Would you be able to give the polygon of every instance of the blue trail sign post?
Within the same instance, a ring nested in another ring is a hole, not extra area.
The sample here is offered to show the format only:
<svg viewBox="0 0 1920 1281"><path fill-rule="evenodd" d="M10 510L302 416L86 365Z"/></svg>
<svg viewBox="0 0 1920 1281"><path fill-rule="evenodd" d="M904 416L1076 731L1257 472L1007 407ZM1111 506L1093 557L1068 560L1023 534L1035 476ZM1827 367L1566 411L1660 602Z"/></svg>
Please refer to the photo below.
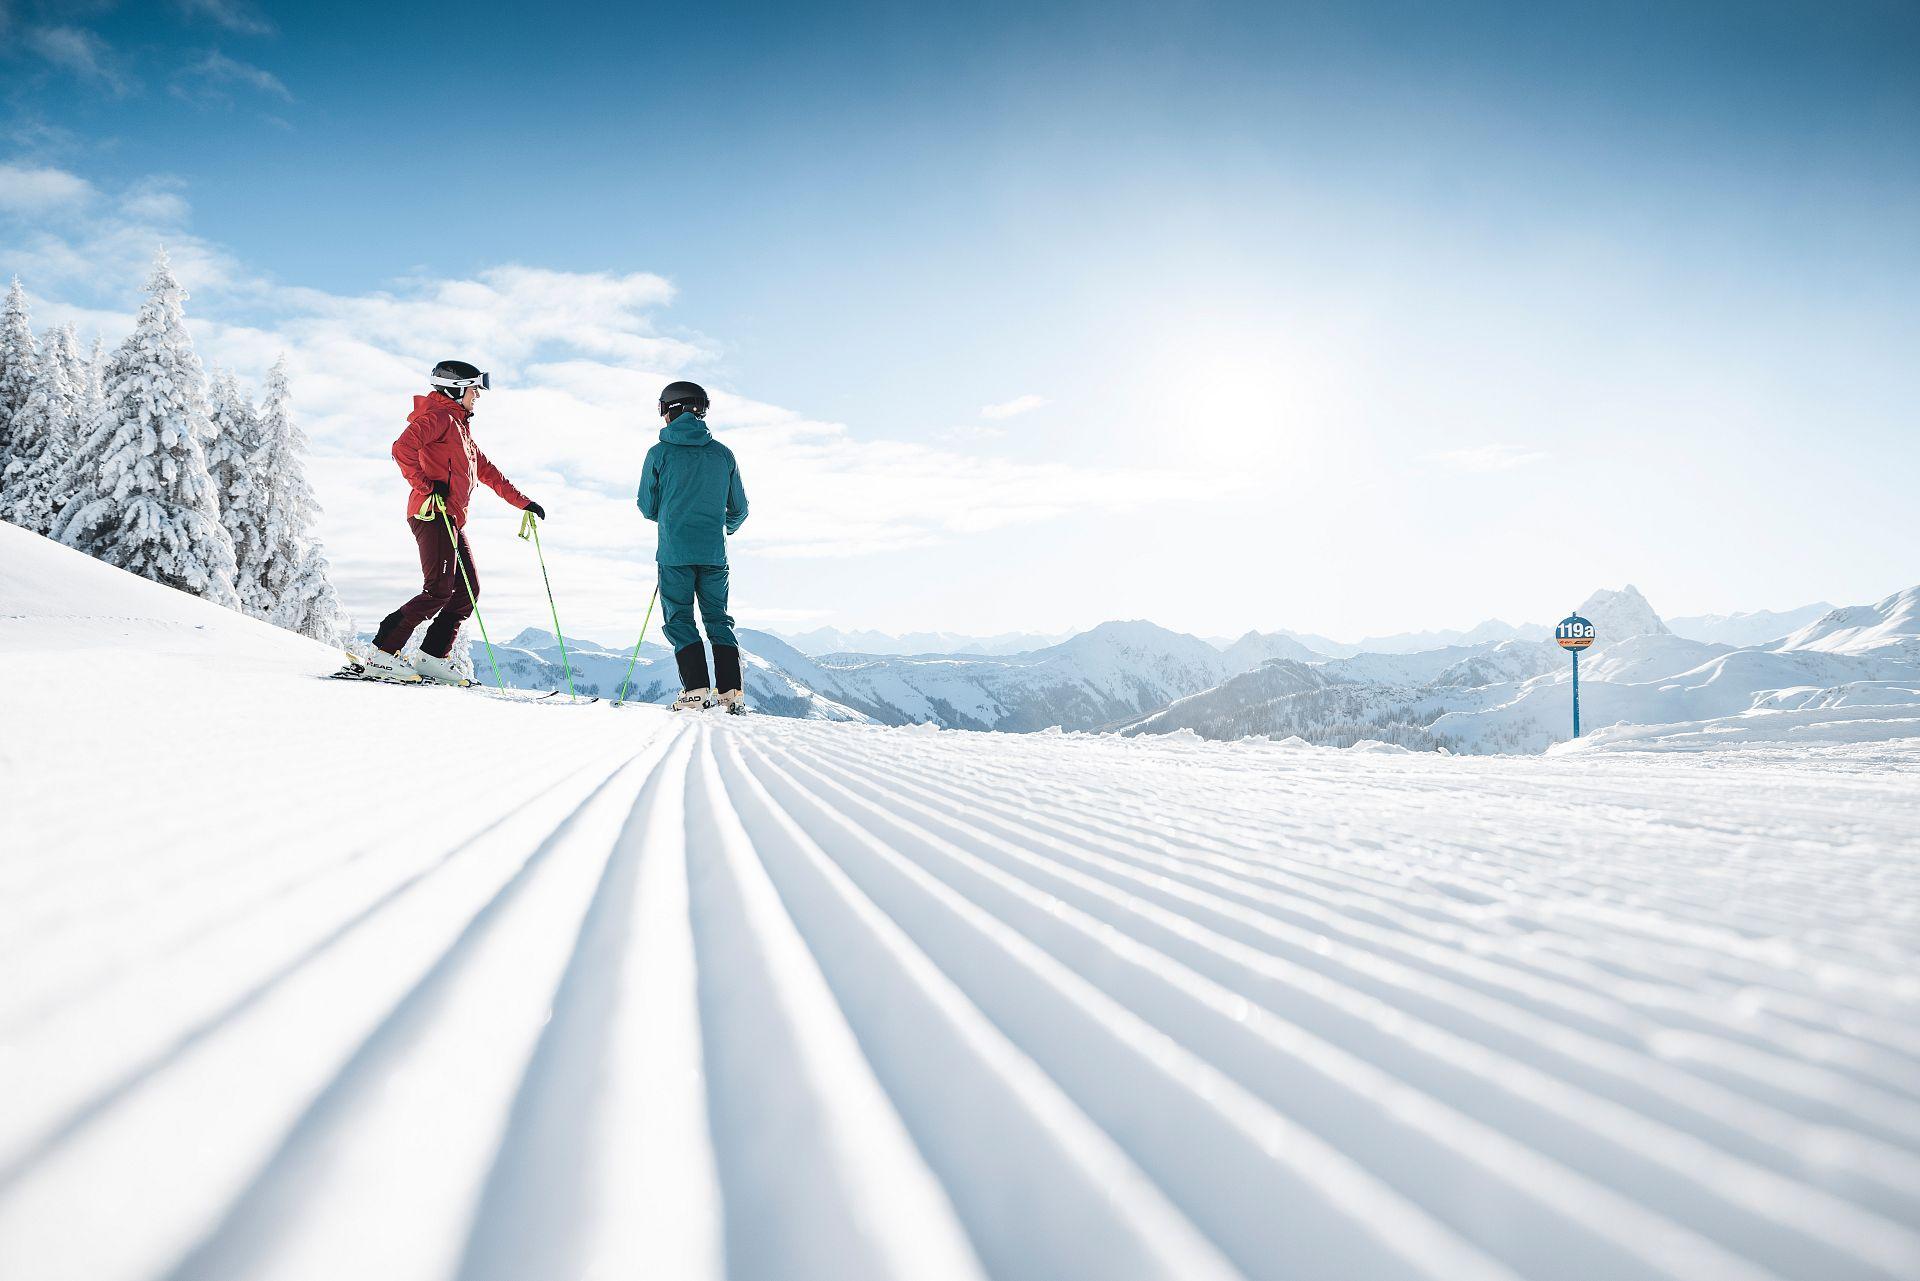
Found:
<svg viewBox="0 0 1920 1281"><path fill-rule="evenodd" d="M1572 614L1558 624L1555 635L1557 643L1564 649L1570 651L1572 658L1573 737L1578 738L1580 733L1579 710L1578 661L1580 651L1590 646L1595 640L1595 629L1592 623L1576 614Z"/></svg>

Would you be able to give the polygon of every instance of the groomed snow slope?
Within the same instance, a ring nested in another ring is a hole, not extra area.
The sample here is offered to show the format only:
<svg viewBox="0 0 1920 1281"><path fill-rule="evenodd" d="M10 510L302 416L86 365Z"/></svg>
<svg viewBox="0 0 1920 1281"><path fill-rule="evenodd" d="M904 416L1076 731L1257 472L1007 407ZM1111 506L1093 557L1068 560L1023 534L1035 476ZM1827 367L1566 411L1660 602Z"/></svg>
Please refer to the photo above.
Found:
<svg viewBox="0 0 1920 1281"><path fill-rule="evenodd" d="M919 1278L1911 1278L1920 1272L1920 751L1885 742L1787 754L1468 759L1155 738L980 735L756 718L675 720L658 709L505 704L460 691L324 684L327 652L0 528L1 692L0 1275L9 1278Z"/></svg>

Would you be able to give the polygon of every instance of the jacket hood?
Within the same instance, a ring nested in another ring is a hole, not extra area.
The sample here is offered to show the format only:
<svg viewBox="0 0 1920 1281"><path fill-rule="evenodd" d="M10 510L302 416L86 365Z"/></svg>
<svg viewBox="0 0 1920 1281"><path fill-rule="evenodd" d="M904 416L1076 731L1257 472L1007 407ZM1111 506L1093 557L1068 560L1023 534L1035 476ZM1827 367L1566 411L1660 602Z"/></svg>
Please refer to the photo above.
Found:
<svg viewBox="0 0 1920 1281"><path fill-rule="evenodd" d="M659 439L663 443L687 446L703 446L713 439L710 430L705 422L691 413L683 413L662 428Z"/></svg>
<svg viewBox="0 0 1920 1281"><path fill-rule="evenodd" d="M409 421L416 421L427 416L439 414L451 414L457 421L465 422L469 416L468 411L459 402L435 392L414 397L414 408L409 417Z"/></svg>

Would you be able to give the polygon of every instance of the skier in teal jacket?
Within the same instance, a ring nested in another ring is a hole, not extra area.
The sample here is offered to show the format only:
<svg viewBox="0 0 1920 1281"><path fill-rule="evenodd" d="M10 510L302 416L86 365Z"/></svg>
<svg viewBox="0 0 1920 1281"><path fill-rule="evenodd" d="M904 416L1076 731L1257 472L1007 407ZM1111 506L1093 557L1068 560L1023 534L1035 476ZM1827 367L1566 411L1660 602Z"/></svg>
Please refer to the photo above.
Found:
<svg viewBox="0 0 1920 1281"><path fill-rule="evenodd" d="M713 437L704 420L710 400L700 385L676 381L662 391L658 407L666 425L646 456L637 501L642 516L658 523L657 579L667 639L673 647L684 691L674 703L675 711L700 710L713 705L712 688L729 713L745 712L739 651L728 606L729 576L725 537L736 533L748 515L748 503L733 451ZM706 654L693 618L696 599L714 657L714 678L710 687Z"/></svg>

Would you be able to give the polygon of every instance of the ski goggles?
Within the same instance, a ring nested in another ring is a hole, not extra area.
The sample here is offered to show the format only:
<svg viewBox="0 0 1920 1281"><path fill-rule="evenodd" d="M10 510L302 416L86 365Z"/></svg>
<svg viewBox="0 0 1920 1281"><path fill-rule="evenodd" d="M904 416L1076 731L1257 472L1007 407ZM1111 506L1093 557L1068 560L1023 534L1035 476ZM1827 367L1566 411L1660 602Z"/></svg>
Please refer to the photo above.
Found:
<svg viewBox="0 0 1920 1281"><path fill-rule="evenodd" d="M482 372L471 378L453 378L441 376L429 376L429 382L432 386L454 390L462 390L472 387L490 391L490 374Z"/></svg>

